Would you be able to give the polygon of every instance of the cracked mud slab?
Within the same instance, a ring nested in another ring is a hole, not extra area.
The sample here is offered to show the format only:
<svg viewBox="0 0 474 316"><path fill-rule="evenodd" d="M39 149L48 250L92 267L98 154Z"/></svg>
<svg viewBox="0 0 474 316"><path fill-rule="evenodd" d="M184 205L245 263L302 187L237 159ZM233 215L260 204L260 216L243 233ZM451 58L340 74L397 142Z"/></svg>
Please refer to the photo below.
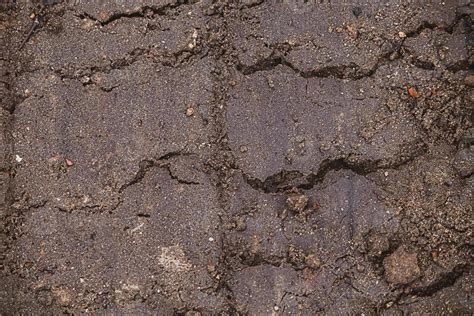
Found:
<svg viewBox="0 0 474 316"><path fill-rule="evenodd" d="M100 313L205 315L422 314L472 314L472 230L474 77L472 73L472 10L467 1L357 3L317 1L49 1L9 2L0 5L1 52L0 65L0 171L1 261L0 314Z"/></svg>

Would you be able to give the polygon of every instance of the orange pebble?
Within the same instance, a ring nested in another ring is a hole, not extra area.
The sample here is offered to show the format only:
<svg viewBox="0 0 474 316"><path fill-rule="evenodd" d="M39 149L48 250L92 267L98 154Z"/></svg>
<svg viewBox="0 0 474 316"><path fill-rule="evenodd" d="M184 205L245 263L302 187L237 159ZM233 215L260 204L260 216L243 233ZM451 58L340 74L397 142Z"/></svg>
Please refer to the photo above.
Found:
<svg viewBox="0 0 474 316"><path fill-rule="evenodd" d="M420 97L419 96L419 93L418 92L414 87L410 87L409 89L408 87L408 93L411 97L416 98Z"/></svg>

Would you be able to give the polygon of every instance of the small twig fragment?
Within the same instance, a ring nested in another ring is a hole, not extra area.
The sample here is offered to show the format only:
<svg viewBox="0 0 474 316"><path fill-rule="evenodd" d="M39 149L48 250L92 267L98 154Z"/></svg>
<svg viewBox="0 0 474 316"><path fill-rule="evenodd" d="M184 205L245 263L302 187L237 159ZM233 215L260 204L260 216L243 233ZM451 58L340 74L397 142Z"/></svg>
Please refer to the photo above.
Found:
<svg viewBox="0 0 474 316"><path fill-rule="evenodd" d="M36 17L32 24L28 33L26 36L26 37L21 44L19 48L20 51L29 40L32 36L33 34L40 24L40 20L39 17Z"/></svg>

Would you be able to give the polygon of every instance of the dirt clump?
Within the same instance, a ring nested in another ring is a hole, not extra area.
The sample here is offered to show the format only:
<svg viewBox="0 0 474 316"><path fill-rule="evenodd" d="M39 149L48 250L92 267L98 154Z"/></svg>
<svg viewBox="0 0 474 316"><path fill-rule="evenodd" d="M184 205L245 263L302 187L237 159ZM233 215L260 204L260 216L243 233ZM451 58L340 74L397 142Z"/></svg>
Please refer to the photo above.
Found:
<svg viewBox="0 0 474 316"><path fill-rule="evenodd" d="M406 250L404 246L401 246L394 252L384 259L383 264L385 271L385 277L388 282L392 284L399 285L404 285L409 283L415 280L419 277L421 272L418 263L417 254Z"/></svg>

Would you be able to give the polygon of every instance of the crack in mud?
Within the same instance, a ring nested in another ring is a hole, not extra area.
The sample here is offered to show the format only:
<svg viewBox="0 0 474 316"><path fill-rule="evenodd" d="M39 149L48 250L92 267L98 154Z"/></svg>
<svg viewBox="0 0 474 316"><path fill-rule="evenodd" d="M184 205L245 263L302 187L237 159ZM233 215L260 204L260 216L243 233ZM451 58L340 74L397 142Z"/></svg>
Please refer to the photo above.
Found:
<svg viewBox="0 0 474 316"><path fill-rule="evenodd" d="M190 181L182 179L172 173L168 161L176 157L194 155L191 153L184 152L181 150L167 153L155 159L144 159L140 161L138 165L139 169L131 180L124 184L119 188L118 192L121 193L126 189L132 186L141 182L152 168L162 168L166 169L170 177L175 180L179 183L183 184L194 185L201 184L198 182Z"/></svg>
<svg viewBox="0 0 474 316"><path fill-rule="evenodd" d="M311 189L318 184L324 182L326 175L332 171L343 170L349 170L359 175L365 176L370 173L380 170L396 169L412 161L423 154L427 151L427 145L422 145L418 150L411 155L397 161L385 160L358 160L357 155L349 155L343 158L329 158L322 161L316 173L305 174L297 170L283 170L273 175L269 176L263 181L243 173L244 178L249 185L254 189L267 193L276 193L289 191L295 188L307 190ZM296 185L289 185L288 183L296 179L304 180L304 183Z"/></svg>
<svg viewBox="0 0 474 316"><path fill-rule="evenodd" d="M153 6L147 5L141 6L135 10L130 12L118 12L111 14L107 19L102 19L95 17L90 14L85 12L77 14L75 15L82 19L86 18L97 22L103 27L121 19L144 18L152 19L154 15L159 16L170 16L174 14L174 11L182 6L189 5L196 3L196 1L192 0L178 0L174 3L171 3L160 6Z"/></svg>
<svg viewBox="0 0 474 316"><path fill-rule="evenodd" d="M452 286L463 276L470 271L470 265L466 265L458 265L450 271L446 273L441 274L436 280L429 285L423 287L419 287L413 288L409 295L415 295L419 297L427 297L432 296L438 292L444 289L448 288Z"/></svg>
<svg viewBox="0 0 474 316"><path fill-rule="evenodd" d="M175 52L166 52L157 50L153 48L144 49L140 48L137 48L126 54L127 56L119 59L110 61L109 64L102 66L94 66L82 68L64 68L53 70L57 75L64 79L79 79L84 76L91 76L97 73L103 73L107 74L114 70L121 70L131 66L137 62L143 57L155 63L158 63L166 67L176 68L189 62L193 56L199 55L202 51L202 47L198 45L192 49L184 48ZM48 69L48 67L44 67L43 69ZM40 70L39 68L34 71Z"/></svg>
<svg viewBox="0 0 474 316"><path fill-rule="evenodd" d="M405 50L404 43L407 38L417 37L424 31L428 29L432 30L437 29L441 30L449 34L453 33L456 26L469 16L466 14L459 14L449 26L442 26L424 21L414 30L408 32L401 42L389 42L393 48L378 57L376 63L369 68L365 68L355 63L337 65L323 66L316 69L305 71L301 70L286 59L287 54L292 51L292 47L286 43L281 43L270 45L274 48L269 57L261 59L253 65L247 65L240 63L236 63L236 70L240 72L244 75L250 75L257 72L273 70L278 66L285 66L292 70L301 77L306 79L311 78L324 78L331 77L341 79L357 80L368 77L372 77L377 71L382 66L394 61L389 58L394 53L399 53L403 58L403 50ZM455 72L468 68L468 61L464 61L460 63L446 68L447 71ZM427 62L414 61L414 65L420 68L430 70L435 68L434 64Z"/></svg>

